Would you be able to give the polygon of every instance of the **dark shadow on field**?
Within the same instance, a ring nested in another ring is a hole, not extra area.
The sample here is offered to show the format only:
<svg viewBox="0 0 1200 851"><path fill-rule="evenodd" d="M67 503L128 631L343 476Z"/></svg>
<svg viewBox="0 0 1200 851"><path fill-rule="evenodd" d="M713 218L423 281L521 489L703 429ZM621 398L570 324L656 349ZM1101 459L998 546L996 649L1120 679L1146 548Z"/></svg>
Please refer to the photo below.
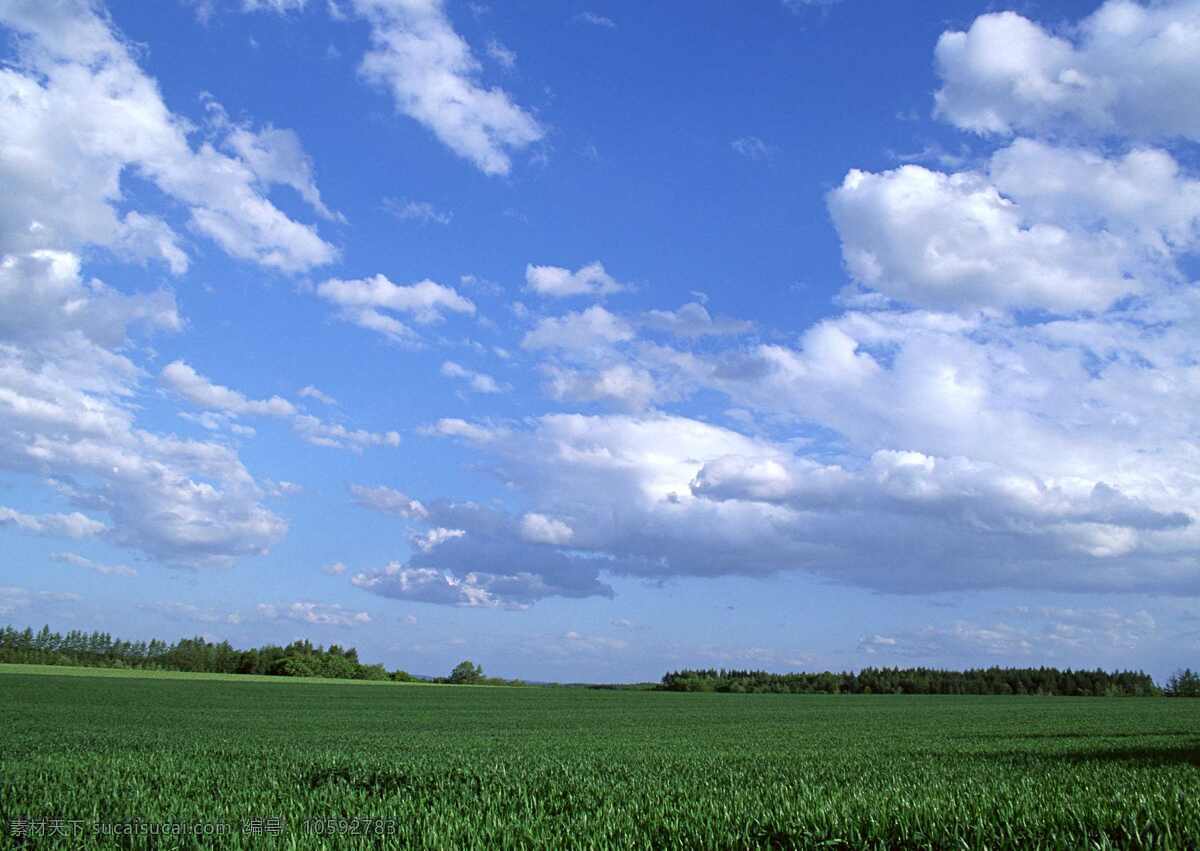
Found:
<svg viewBox="0 0 1200 851"><path fill-rule="evenodd" d="M998 758L1008 760L1025 760L1035 763L1058 763L1121 762L1134 765L1162 767L1189 764L1200 769L1200 742L1194 740L1186 744L1149 745L1130 747L1099 747L1083 750L1019 750L983 751L971 755L975 758Z"/></svg>
<svg viewBox="0 0 1200 851"><path fill-rule="evenodd" d="M1076 762L1103 761L1114 761L1127 762L1143 765L1163 766L1182 764L1189 764L1200 769L1200 743L1193 742L1186 745L1152 746L1109 749L1101 749L1063 754L1063 758Z"/></svg>
<svg viewBox="0 0 1200 851"><path fill-rule="evenodd" d="M972 740L1045 740L1068 739L1085 739L1096 740L1126 738L1139 738L1143 739L1176 737L1195 738L1195 731L1140 731L1138 732L1090 732L1068 733L1005 733L961 735L953 738Z"/></svg>

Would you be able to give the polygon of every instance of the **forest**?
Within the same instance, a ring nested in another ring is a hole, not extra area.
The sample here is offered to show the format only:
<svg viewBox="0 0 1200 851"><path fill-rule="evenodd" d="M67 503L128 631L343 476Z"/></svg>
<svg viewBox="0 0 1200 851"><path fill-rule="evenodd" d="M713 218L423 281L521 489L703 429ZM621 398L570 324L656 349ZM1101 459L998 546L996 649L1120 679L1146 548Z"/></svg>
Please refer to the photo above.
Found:
<svg viewBox="0 0 1200 851"><path fill-rule="evenodd" d="M270 645L242 650L225 641L213 642L199 636L168 643L161 640L127 641L99 631L52 632L47 624L39 631L8 626L0 627L0 663L59 665L211 673L368 680L412 681L421 679L451 685L525 685L524 681L485 676L482 667L464 659L445 677L419 678L403 670L388 671L382 664L362 664L355 648L330 644L327 648L301 639L285 646ZM785 673L730 669L687 669L664 674L656 690L679 692L838 694L1043 695L1114 697L1159 696L1200 697L1200 676L1189 669L1175 672L1162 687L1142 671L1062 670L1053 667L1023 668L994 667L956 671L931 668L867 668L857 672ZM590 688L646 688L647 684L585 684Z"/></svg>
<svg viewBox="0 0 1200 851"><path fill-rule="evenodd" d="M865 668L858 672L776 674L763 671L714 669L684 670L668 673L662 677L661 688L668 691L746 693L916 694L971 694L1098 696L1151 696L1165 693L1191 697L1197 678L1189 671L1177 673L1163 690L1148 675L1140 671L1060 670L1052 667L1024 668L992 668L957 671L923 668Z"/></svg>
<svg viewBox="0 0 1200 851"><path fill-rule="evenodd" d="M0 663L32 664L181 671L186 672L368 680L388 680L403 682L425 679L435 683L457 685L525 685L522 681L485 676L482 667L468 660L461 661L446 677L420 678L401 670L387 671L383 665L361 663L356 648L332 644L326 648L303 639L285 646L269 645L243 650L236 649L228 641L212 642L202 637L185 638L169 644L163 640L129 641L115 638L107 632L71 630L64 634L51 631L47 624L39 632L8 626L0 628Z"/></svg>
<svg viewBox="0 0 1200 851"><path fill-rule="evenodd" d="M0 631L0 662L14 663L164 670L192 672L370 680L408 680L412 677L404 671L389 672L381 665L361 664L356 648L344 648L334 644L326 648L303 641L296 641L286 646L270 645L244 650L236 649L226 641L210 642L202 637L186 638L170 643L161 640L131 641L114 638L107 632L70 630L66 633L51 632L48 625L35 633L30 627L22 630L6 625Z"/></svg>

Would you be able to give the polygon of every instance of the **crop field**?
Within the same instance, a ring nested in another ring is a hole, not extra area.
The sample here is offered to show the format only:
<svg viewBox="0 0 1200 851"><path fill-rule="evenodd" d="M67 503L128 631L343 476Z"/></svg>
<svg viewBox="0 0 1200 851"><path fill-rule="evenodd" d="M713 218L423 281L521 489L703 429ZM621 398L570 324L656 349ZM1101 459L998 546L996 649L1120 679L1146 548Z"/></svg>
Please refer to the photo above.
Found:
<svg viewBox="0 0 1200 851"><path fill-rule="evenodd" d="M1156 699L681 694L570 689L336 684L18 673L0 670L4 726L0 738L0 847L441 848L790 848L1185 848L1200 836L1200 701Z"/></svg>

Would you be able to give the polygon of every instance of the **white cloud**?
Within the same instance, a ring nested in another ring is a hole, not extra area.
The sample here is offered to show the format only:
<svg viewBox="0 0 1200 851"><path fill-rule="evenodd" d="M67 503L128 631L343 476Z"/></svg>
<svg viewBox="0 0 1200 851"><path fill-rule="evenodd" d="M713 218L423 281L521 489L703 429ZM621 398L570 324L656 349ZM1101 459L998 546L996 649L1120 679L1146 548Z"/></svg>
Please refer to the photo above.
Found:
<svg viewBox="0 0 1200 851"><path fill-rule="evenodd" d="M249 12L263 10L271 11L282 14L294 11L301 11L307 6L307 0L242 0L243 10Z"/></svg>
<svg viewBox="0 0 1200 851"><path fill-rule="evenodd" d="M603 28L613 29L617 26L614 20L609 17L590 11L583 11L574 16L573 20L584 23Z"/></svg>
<svg viewBox="0 0 1200 851"><path fill-rule="evenodd" d="M32 608L36 609L48 605L52 606L56 604L77 602L82 599L80 595L70 592L56 592L34 591L18 586L0 586L0 616L8 616L17 612Z"/></svg>
<svg viewBox="0 0 1200 851"><path fill-rule="evenodd" d="M311 398L324 404L330 406L337 406L338 403L336 399L312 385L307 385L298 391L297 395L303 398Z"/></svg>
<svg viewBox="0 0 1200 851"><path fill-rule="evenodd" d="M629 410L644 410L659 396L659 390L652 376L647 370L621 363L593 371L580 370L550 365L542 367L547 377L545 388L548 395L555 399L588 402L604 402Z"/></svg>
<svg viewBox="0 0 1200 851"><path fill-rule="evenodd" d="M370 614L364 611L355 612L339 605L303 601L299 602L276 604L261 603L256 606L256 615L267 620L286 620L315 625L350 627L371 623Z"/></svg>
<svg viewBox="0 0 1200 851"><path fill-rule="evenodd" d="M330 279L319 285L317 291L320 296L341 306L381 308L413 314L417 322L426 323L440 321L444 311L472 314L475 306L451 288L426 280L407 286L394 284L383 275L376 275L371 278L355 280Z"/></svg>
<svg viewBox="0 0 1200 851"><path fill-rule="evenodd" d="M332 448L348 449L357 452L370 447L398 447L401 443L401 437L397 431L375 432L359 429L349 429L339 424L331 424L309 415L297 414L292 421L293 430L304 440L314 445Z"/></svg>
<svg viewBox="0 0 1200 851"><path fill-rule="evenodd" d="M372 47L363 60L360 71L367 80L390 90L398 109L428 127L451 150L475 164L484 174L507 175L511 168L510 151L523 149L545 135L536 119L516 105L503 89L482 87L478 80L480 66L467 43L453 29L440 0L352 0L353 8L370 22Z"/></svg>
<svg viewBox="0 0 1200 851"><path fill-rule="evenodd" d="M350 485L350 490L355 502L360 506L406 518L425 519L428 515L426 508L418 501L411 498L405 494L385 486Z"/></svg>
<svg viewBox="0 0 1200 851"><path fill-rule="evenodd" d="M486 443L495 439L501 432L496 429L468 422L460 418L442 418L425 431L429 434L450 437L458 437L473 443Z"/></svg>
<svg viewBox="0 0 1200 851"><path fill-rule="evenodd" d="M537 513L528 513L521 518L520 534L528 542L560 546L566 545L570 541L574 533L570 526L561 520Z"/></svg>
<svg viewBox="0 0 1200 851"><path fill-rule="evenodd" d="M675 311L665 310L650 310L642 317L642 322L646 327L667 332L682 338L697 338L707 336L717 336L747 333L753 330L753 323L748 321L724 318L714 319L705 306L697 302L689 302Z"/></svg>
<svg viewBox="0 0 1200 851"><path fill-rule="evenodd" d="M239 156L263 186L286 185L294 189L314 210L327 219L344 221L343 217L327 208L316 185L312 160L304 151L300 140L295 132L287 129L279 129L269 126L256 133L244 127L236 127L227 136L225 144Z"/></svg>
<svg viewBox="0 0 1200 851"><path fill-rule="evenodd" d="M298 495L304 492L304 487L296 483L284 480L276 481L265 478L263 485L267 492L274 497L286 497Z"/></svg>
<svg viewBox="0 0 1200 851"><path fill-rule="evenodd" d="M230 612L201 607L193 604L176 601L159 601L152 603L144 603L138 604L138 608L144 611L155 613L173 621L179 621L214 624L237 625L243 621L243 616L236 612Z"/></svg>
<svg viewBox="0 0 1200 851"><path fill-rule="evenodd" d="M427 553L444 542L465 536L466 531L461 529L449 529L442 527L436 527L419 534L415 534L410 537L411 542L421 551Z"/></svg>
<svg viewBox="0 0 1200 851"><path fill-rule="evenodd" d="M10 526L30 534L55 537L81 538L95 536L104 532L107 526L79 512L36 515L26 514L4 506L0 506L0 527Z"/></svg>
<svg viewBox="0 0 1200 851"><path fill-rule="evenodd" d="M1100 453L1096 470L1086 471L1080 456L1056 458L1062 473L1050 470L1040 476L1025 472L1031 457L1006 456L1006 464L956 457L935 457L912 451L876 450L862 467L805 458L804 451L680 417L551 415L539 418L529 431L488 432L489 441L476 443L494 457L509 486L538 505L537 515L571 517L574 562L616 574L655 577L683 575L760 575L802 567L847 582L892 590L938 590L995 587L1119 590L1195 587L1199 578L1187 559L1200 548L1191 504L1152 484L1170 465L1132 476ZM556 571L560 565L505 545L495 546L486 563L491 574ZM430 509L428 523L467 530L468 538L479 538L484 515L449 504ZM438 549L418 565L460 576L467 565L462 550ZM523 541L522 522L490 520L490 535L509 522ZM812 394L801 385L791 391L800 402ZM1018 429L1009 427L1009 435L1024 449ZM1061 450L1046 445L1038 451L1053 455ZM848 409L846 418L863 418L863 413ZM591 593L604 594L603 584L592 584ZM846 386L842 400L859 395Z"/></svg>
<svg viewBox="0 0 1200 851"><path fill-rule="evenodd" d="M492 376L466 368L457 363L450 361L442 363L441 374L447 377L463 380L474 392L484 394L494 394L504 392L507 388L496 381Z"/></svg>
<svg viewBox="0 0 1200 851"><path fill-rule="evenodd" d="M531 350L544 349L590 350L632 340L635 336L632 327L623 319L599 306L595 305L583 311L567 313L560 317L550 317L540 320L534 329L525 335L521 344L523 348Z"/></svg>
<svg viewBox="0 0 1200 851"><path fill-rule="evenodd" d="M328 575L335 576L344 574L348 569L344 563L340 562L334 562L321 568L322 572Z"/></svg>
<svg viewBox="0 0 1200 851"><path fill-rule="evenodd" d="M324 447L346 449L357 452L373 446L397 447L402 441L397 431L379 433L358 429L349 429L339 424L328 423L315 416L301 413L288 401L276 396L263 400L249 400L242 394L227 387L215 384L182 361L175 361L163 369L161 376L164 382L182 396L198 406L214 409L228 416L251 415L280 417L289 419L295 433L308 443Z"/></svg>
<svg viewBox="0 0 1200 851"><path fill-rule="evenodd" d="M277 396L262 400L251 400L230 388L212 383L183 361L174 361L162 369L161 378L170 388L197 406L238 415L252 415L290 417L296 413L296 409L290 402Z"/></svg>
<svg viewBox="0 0 1200 851"><path fill-rule="evenodd" d="M0 260L0 469L56 479L58 491L82 510L109 516L107 537L112 543L138 549L155 559L182 564L229 564L235 557L262 553L286 531L286 524L260 504L262 490L228 446L155 434L135 427L132 400L143 373L119 350L127 346L129 329L135 325L173 329L182 325L169 294L121 295L97 281L82 281L77 256L64 252L39 251L27 256L8 256Z"/></svg>
<svg viewBox="0 0 1200 851"><path fill-rule="evenodd" d="M612 589L598 579L598 560L573 558L546 544L571 538L571 529L559 519L533 513L520 518L471 502L438 501L420 504L420 513L407 509L403 495L373 494L372 498L360 500L358 504L428 526L427 531L409 536L416 547L408 564L393 562L380 569L356 574L351 581L358 587L385 597L460 606L522 608L548 596L579 597L612 595Z"/></svg>
<svg viewBox="0 0 1200 851"><path fill-rule="evenodd" d="M734 139L730 144L733 151L747 159L760 161L770 159L774 153L774 149L757 136L745 136Z"/></svg>
<svg viewBox="0 0 1200 851"><path fill-rule="evenodd" d="M486 51L489 57L503 67L507 69L511 69L515 67L517 59L516 53L504 45L496 39L492 38L488 42L486 46Z"/></svg>
<svg viewBox="0 0 1200 851"><path fill-rule="evenodd" d="M1067 131L1140 138L1180 136L1200 141L1200 4L1193 0L1172 0L1146 5L1128 0L1111 0L1058 36L1014 12L989 13L976 19L967 31L943 32L936 49L937 68L944 83L936 95L937 113L959 127L982 134Z"/></svg>
<svg viewBox="0 0 1200 851"><path fill-rule="evenodd" d="M449 211L442 211L429 202L404 199L386 198L383 202L384 209L401 221L416 221L422 223L434 223L442 225L449 225L453 219L453 213Z"/></svg>
<svg viewBox="0 0 1200 851"><path fill-rule="evenodd" d="M624 639L613 638L606 636L584 634L574 630L570 630L563 634L562 639L566 642L569 652L575 652L602 653L626 650L629 646L629 642Z"/></svg>
<svg viewBox="0 0 1200 851"><path fill-rule="evenodd" d="M478 574L472 574L459 578L430 569L422 568L405 568L398 563L392 561L382 571L357 573L351 581L355 586L382 596L419 602L482 608L496 608L503 604L481 583Z"/></svg>
<svg viewBox="0 0 1200 851"><path fill-rule="evenodd" d="M829 206L841 239L848 273L862 285L904 303L950 310L1032 308L1067 313L1079 310L1102 310L1123 296L1139 292L1144 285L1132 275L1140 269L1139 257L1130 253L1118 235L1105 231L1070 230L1054 222L1033 220L1023 208L1003 195L979 173L966 172L948 175L910 164L878 175L853 169L829 198Z"/></svg>
<svg viewBox="0 0 1200 851"><path fill-rule="evenodd" d="M84 569L103 575L107 575L133 577L137 575L137 571L129 566L121 564L115 565L101 564L70 552L52 553L50 558L55 561Z"/></svg>
<svg viewBox="0 0 1200 851"><path fill-rule="evenodd" d="M526 265L526 281L528 289L543 296L552 297L563 297L579 295L601 296L626 290L627 286L618 282L606 272L602 263L597 261L584 266L574 272L562 267Z"/></svg>
<svg viewBox="0 0 1200 851"><path fill-rule="evenodd" d="M145 75L108 23L86 0L68 0L52 5L24 2L4 6L0 21L21 35L16 62L0 71L0 181L7 189L0 206L0 253L25 253L45 248L73 250L84 245L102 246L131 259L161 258L175 274L185 271L189 261L176 232L160 217L136 210L119 217L116 207L124 202L123 175L130 174L146 179L189 211L191 229L216 241L228 254L287 272L302 271L331 262L338 253L309 226L293 221L260 193L261 185L278 180L280 174L258 174L248 161L222 153L206 141L193 149L187 138L188 123L168 110L154 81Z"/></svg>
<svg viewBox="0 0 1200 851"><path fill-rule="evenodd" d="M1026 607L1002 613L1006 619L983 624L960 619L945 625L933 624L916 629L899 630L889 635L876 634L864 636L859 643L859 650L870 656L926 660L977 659L981 654L1020 663L1026 659L1058 660L1077 665L1100 654L1135 650L1157 636L1158 626L1154 617L1144 609L1128 613L1111 608Z"/></svg>
<svg viewBox="0 0 1200 851"><path fill-rule="evenodd" d="M1200 244L1200 180L1186 174L1174 157L1164 150L1145 147L1134 148L1122 156L1107 158L1098 152L1078 147L1059 147L1036 141L1021 139L994 154L990 162L990 176L997 189L1039 220L1056 222L1075 230L1103 231L1117 236L1134 251L1145 252L1169 269L1176 253L1194 251Z"/></svg>
<svg viewBox="0 0 1200 851"><path fill-rule="evenodd" d="M0 255L0 339L31 347L44 347L62 338L70 338L81 346L93 345L114 348L123 343L129 330L134 327L156 330L176 331L183 327L173 295L166 291L125 295L94 279L86 281L82 278L79 256L64 251L38 250L26 255Z"/></svg>
<svg viewBox="0 0 1200 851"><path fill-rule="evenodd" d="M385 335L398 342L411 342L417 337L412 329L380 310L387 310L411 315L418 323L429 324L441 321L447 312L471 315L475 314L475 304L452 289L427 279L411 285L396 285L380 273L370 278L352 280L330 279L317 286L317 295L340 307L340 316L345 320Z"/></svg>

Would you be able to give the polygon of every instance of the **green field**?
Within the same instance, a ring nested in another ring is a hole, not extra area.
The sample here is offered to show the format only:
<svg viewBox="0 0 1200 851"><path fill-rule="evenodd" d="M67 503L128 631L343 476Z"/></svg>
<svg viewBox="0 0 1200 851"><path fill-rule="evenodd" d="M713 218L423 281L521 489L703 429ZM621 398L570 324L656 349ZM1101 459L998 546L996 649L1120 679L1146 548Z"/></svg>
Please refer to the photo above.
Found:
<svg viewBox="0 0 1200 851"><path fill-rule="evenodd" d="M92 676L87 671L22 673L14 666L0 670L0 700L6 719L0 738L0 847L122 847L727 848L831 847L1000 848L1185 847L1200 836L1200 701L1157 699L684 694L540 688L428 687L226 680L194 677ZM207 825L220 836L92 834L95 825Z"/></svg>

